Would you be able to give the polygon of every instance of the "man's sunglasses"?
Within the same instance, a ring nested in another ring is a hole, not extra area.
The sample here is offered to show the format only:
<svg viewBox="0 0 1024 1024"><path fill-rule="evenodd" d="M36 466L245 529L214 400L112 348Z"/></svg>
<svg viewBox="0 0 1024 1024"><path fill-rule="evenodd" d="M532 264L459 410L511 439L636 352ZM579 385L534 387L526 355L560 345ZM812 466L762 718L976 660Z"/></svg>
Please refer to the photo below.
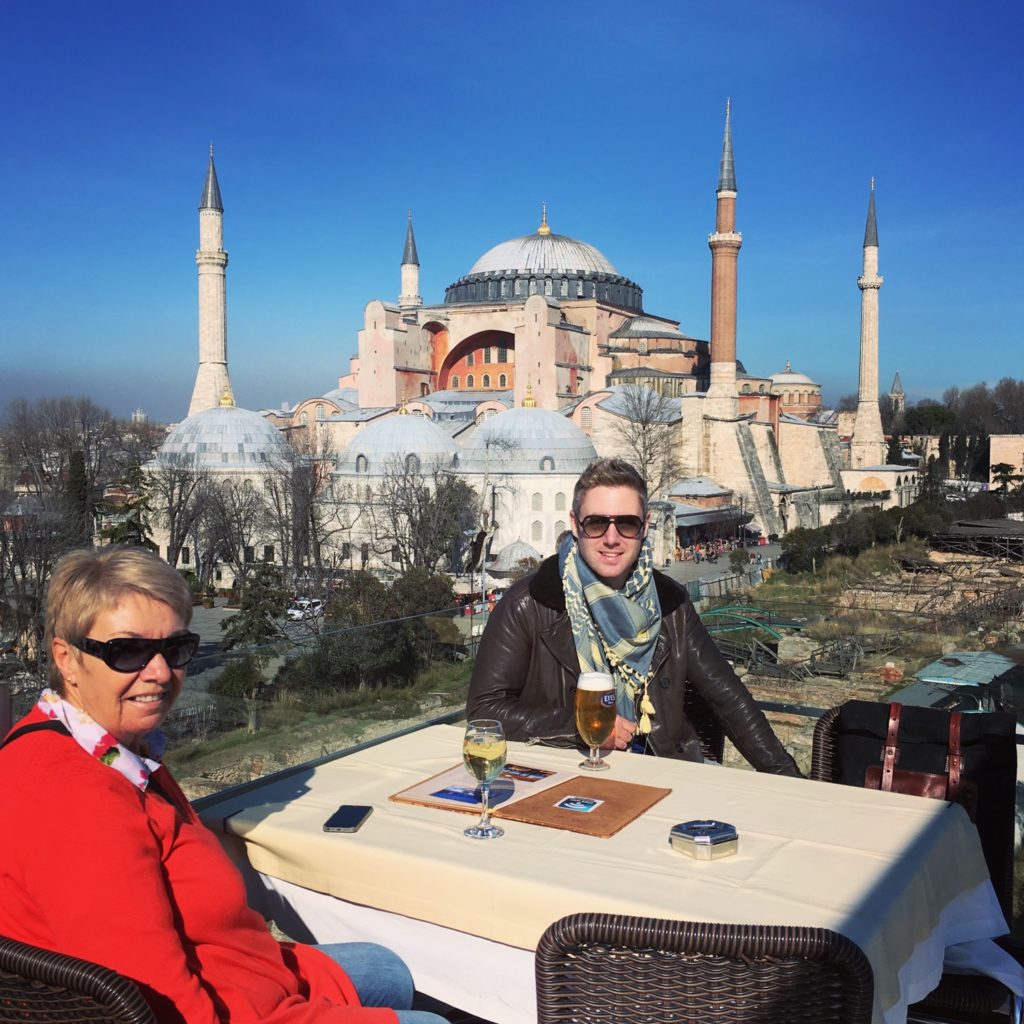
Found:
<svg viewBox="0 0 1024 1024"><path fill-rule="evenodd" d="M79 641L71 641L73 646L85 653L100 659L110 668L116 671L127 673L141 671L159 652L171 669L178 669L189 663L196 653L200 642L200 637L197 633L188 632L156 639L121 637L102 642L86 637Z"/></svg>
<svg viewBox="0 0 1024 1024"><path fill-rule="evenodd" d="M640 535L644 526L644 518L636 515L612 516L595 514L587 516L578 522L583 533L587 538L594 539L604 536L607 532L610 525L614 524L619 535L625 539L634 539Z"/></svg>

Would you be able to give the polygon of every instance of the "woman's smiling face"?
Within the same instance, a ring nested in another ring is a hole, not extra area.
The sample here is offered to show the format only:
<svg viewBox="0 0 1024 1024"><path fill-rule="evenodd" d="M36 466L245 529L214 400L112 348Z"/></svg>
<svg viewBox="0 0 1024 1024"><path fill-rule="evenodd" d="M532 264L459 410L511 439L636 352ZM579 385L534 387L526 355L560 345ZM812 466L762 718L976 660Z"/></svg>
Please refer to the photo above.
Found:
<svg viewBox="0 0 1024 1024"><path fill-rule="evenodd" d="M138 672L119 672L110 668L98 657L80 652L62 638L54 638L52 654L64 681L64 699L81 709L129 749L137 750L141 740L161 724L180 694L186 674L186 668L171 669L159 652ZM185 625L169 605L138 594L128 594L117 605L100 612L88 632L90 638L102 642L118 637L162 638L185 632Z"/></svg>

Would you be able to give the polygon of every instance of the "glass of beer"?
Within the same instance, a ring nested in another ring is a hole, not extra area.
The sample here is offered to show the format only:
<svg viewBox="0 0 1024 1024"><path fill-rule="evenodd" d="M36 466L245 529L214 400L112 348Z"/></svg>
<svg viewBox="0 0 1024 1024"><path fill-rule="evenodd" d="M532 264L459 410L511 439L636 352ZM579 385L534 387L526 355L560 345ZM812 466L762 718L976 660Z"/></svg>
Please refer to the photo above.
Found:
<svg viewBox="0 0 1024 1024"><path fill-rule="evenodd" d="M608 740L614 730L617 712L614 682L610 674L599 672L586 672L579 675L575 700L575 714L577 730L590 751L588 758L578 766L582 769L590 771L606 771L610 766L602 759L600 747Z"/></svg>
<svg viewBox="0 0 1024 1024"><path fill-rule="evenodd" d="M498 838L504 834L504 830L490 822L489 786L500 774L505 767L507 756L507 746L501 723L496 720L481 719L468 722L463 742L463 756L467 768L480 784L482 807L479 823L464 830L464 835L478 839Z"/></svg>

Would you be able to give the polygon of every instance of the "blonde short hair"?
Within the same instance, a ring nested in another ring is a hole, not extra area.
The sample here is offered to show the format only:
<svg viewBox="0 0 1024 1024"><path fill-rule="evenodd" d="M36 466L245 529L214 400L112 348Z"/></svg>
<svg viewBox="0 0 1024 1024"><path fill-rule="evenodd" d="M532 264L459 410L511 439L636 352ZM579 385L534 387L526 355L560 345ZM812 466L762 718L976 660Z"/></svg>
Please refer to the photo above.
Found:
<svg viewBox="0 0 1024 1024"><path fill-rule="evenodd" d="M186 626L192 619L191 593L181 574L153 552L143 547L116 545L97 550L83 549L71 551L60 559L51 576L47 593L44 648L48 655L55 637L78 643L87 636L98 616L106 609L116 607L126 596L137 595L168 605ZM48 671L50 687L63 695L64 679L51 658Z"/></svg>

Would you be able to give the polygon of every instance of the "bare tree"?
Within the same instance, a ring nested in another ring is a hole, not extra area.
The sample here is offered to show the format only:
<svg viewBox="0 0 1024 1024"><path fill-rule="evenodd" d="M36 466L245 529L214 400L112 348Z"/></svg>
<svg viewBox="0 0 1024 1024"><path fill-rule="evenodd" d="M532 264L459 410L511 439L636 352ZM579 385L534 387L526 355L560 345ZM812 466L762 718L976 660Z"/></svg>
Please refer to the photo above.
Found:
<svg viewBox="0 0 1024 1024"><path fill-rule="evenodd" d="M210 485L201 511L202 531L210 562L222 561L231 565L237 586L243 587L256 559L256 545L263 535L265 507L262 497L248 480L227 480Z"/></svg>
<svg viewBox="0 0 1024 1024"><path fill-rule="evenodd" d="M462 478L439 465L422 467L417 456L411 455L402 460L396 458L389 463L368 504L374 549L405 573L416 566L433 572L441 560L450 557L457 540L472 521L479 501L478 495Z"/></svg>
<svg viewBox="0 0 1024 1024"><path fill-rule="evenodd" d="M678 402L645 385L626 385L618 391L622 416L615 422L614 430L620 447L647 483L649 493L653 498L666 493L678 476L678 432L681 415Z"/></svg>
<svg viewBox="0 0 1024 1024"><path fill-rule="evenodd" d="M182 550L203 513L210 491L210 480L205 470L161 456L146 467L145 482L150 513L154 524L165 530L167 547L164 553L169 563L173 566L178 564Z"/></svg>

